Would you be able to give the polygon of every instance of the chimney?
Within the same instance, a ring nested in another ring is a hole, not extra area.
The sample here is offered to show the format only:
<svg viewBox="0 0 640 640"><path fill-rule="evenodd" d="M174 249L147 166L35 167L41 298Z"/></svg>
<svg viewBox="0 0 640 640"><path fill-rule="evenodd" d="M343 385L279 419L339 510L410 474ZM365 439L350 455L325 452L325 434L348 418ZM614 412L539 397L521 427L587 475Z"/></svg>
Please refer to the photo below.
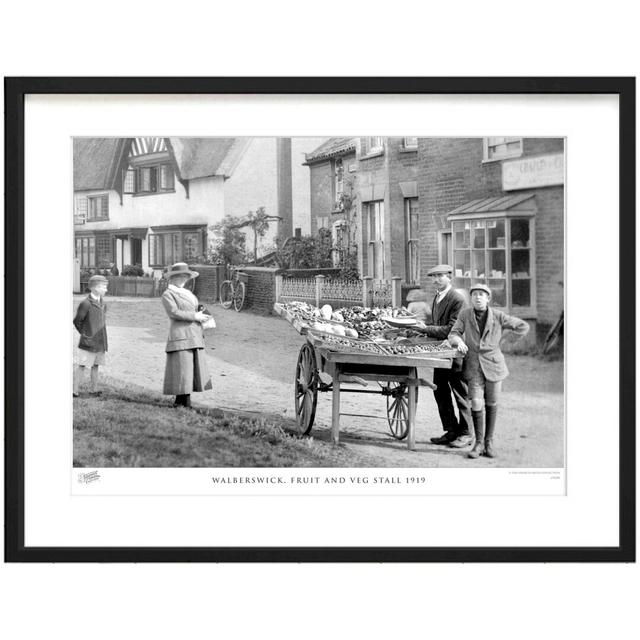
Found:
<svg viewBox="0 0 640 640"><path fill-rule="evenodd" d="M286 239L293 235L292 187L291 138L279 138L276 139L277 145L277 201L278 215L283 219L278 221L277 228L277 236Z"/></svg>

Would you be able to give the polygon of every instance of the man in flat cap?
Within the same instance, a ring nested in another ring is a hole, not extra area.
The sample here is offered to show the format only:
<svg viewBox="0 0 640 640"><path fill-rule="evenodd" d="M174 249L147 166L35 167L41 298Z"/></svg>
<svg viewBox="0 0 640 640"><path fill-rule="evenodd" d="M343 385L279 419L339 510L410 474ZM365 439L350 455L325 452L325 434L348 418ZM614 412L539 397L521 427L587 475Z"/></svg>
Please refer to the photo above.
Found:
<svg viewBox="0 0 640 640"><path fill-rule="evenodd" d="M462 358L455 358L450 369L435 369L433 381L437 386L434 394L444 432L441 436L431 438L432 443L447 445L457 448L462 448L472 444L473 438L470 432L472 422L468 397L468 387L462 376ZM432 304L431 324L419 327L427 336L443 340L447 338L466 301L462 294L452 288L452 266L441 263L429 270L428 274L437 291ZM453 393L459 414L457 418L452 399Z"/></svg>

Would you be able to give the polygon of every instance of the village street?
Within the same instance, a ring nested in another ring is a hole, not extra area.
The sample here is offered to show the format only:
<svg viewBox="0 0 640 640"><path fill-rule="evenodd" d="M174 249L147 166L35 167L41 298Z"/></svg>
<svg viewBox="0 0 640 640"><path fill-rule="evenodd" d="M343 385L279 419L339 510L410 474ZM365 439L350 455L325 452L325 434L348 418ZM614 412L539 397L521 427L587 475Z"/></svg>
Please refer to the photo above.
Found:
<svg viewBox="0 0 640 640"><path fill-rule="evenodd" d="M466 452L432 444L428 439L442 432L431 390L421 388L417 413L416 452L407 451L406 442L394 440L390 435L386 418L385 397L359 394L342 394L341 413L379 415L383 420L345 416L341 418L341 443L372 460L373 465L383 467L563 467L564 432L563 363L542 361L530 356L507 356L511 375L505 384L498 417L497 438L500 456L495 459L468 460ZM193 405L221 409L226 412L247 412L264 415L290 428L294 420L293 383L298 351L305 340L284 320L278 317L222 309L219 305L211 305L218 327L207 333L207 356L214 390L193 395ZM103 374L123 382L161 393L165 359L164 348L169 321L158 298L116 298L108 297L109 354ZM320 393L312 437L329 442L331 418L331 393ZM74 295L74 311L82 297Z"/></svg>

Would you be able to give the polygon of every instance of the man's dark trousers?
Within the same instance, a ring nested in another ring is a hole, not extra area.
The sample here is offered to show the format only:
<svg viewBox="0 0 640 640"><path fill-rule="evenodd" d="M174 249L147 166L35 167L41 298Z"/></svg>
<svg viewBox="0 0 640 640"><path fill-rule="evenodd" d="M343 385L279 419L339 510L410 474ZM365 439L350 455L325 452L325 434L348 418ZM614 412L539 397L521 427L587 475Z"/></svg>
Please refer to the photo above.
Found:
<svg viewBox="0 0 640 640"><path fill-rule="evenodd" d="M472 422L470 407L470 402L468 398L468 386L462 376L462 372L454 361L453 365L454 369L444 369L440 368L434 369L434 375L433 382L438 386L434 393L440 417L444 430L456 437L470 433ZM456 417L453 404L452 392L459 412L459 421Z"/></svg>

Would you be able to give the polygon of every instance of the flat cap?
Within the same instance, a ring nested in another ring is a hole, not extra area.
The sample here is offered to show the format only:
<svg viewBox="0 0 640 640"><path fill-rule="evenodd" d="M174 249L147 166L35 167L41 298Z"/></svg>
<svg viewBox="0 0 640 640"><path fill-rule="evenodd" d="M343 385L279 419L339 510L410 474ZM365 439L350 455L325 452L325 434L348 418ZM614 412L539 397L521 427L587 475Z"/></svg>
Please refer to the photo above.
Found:
<svg viewBox="0 0 640 640"><path fill-rule="evenodd" d="M437 274L446 273L453 273L453 269L450 265L444 264L439 264L429 270L427 274L428 276Z"/></svg>
<svg viewBox="0 0 640 640"><path fill-rule="evenodd" d="M491 290L486 284L480 283L475 283L477 284L472 284L470 288L469 289L469 293L473 292L475 290L481 290L485 292L489 295L491 295Z"/></svg>
<svg viewBox="0 0 640 640"><path fill-rule="evenodd" d="M90 288L93 286L108 282L107 278L101 275L94 275L92 276L91 276L88 282L88 287Z"/></svg>

